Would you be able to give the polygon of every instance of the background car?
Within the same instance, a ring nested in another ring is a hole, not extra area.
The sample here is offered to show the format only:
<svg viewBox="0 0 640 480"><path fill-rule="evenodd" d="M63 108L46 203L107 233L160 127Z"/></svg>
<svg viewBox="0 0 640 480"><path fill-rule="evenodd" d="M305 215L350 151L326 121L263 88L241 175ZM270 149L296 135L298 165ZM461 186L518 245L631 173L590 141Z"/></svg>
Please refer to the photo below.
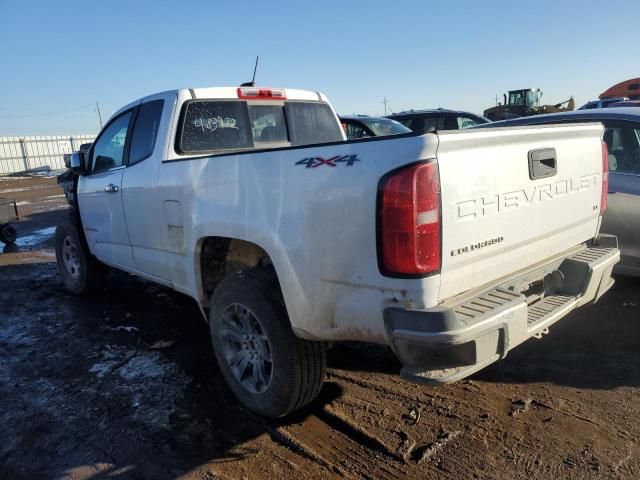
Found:
<svg viewBox="0 0 640 480"><path fill-rule="evenodd" d="M612 105L619 102L627 101L630 99L626 97L616 97L614 98L609 98L600 100L596 100L588 102L579 108L578 110L583 110L604 108L616 106L617 105Z"/></svg>
<svg viewBox="0 0 640 480"><path fill-rule="evenodd" d="M415 132L421 133L431 130L454 130L466 128L490 122L490 120L478 115L467 112L438 108L440 109L422 110L411 110L387 116L389 118L398 121Z"/></svg>
<svg viewBox="0 0 640 480"><path fill-rule="evenodd" d="M64 154L64 162L67 169L62 173L56 177L57 184L62 188L69 205L74 206L75 197L74 188L74 183L77 176L71 169L70 160L71 154ZM86 155L93 143L85 143L80 145L79 151Z"/></svg>
<svg viewBox="0 0 640 480"><path fill-rule="evenodd" d="M362 115L354 116L341 116L340 119L342 125L349 140L370 137L392 135L412 132L413 131L398 122L387 118L373 117Z"/></svg>
<svg viewBox="0 0 640 480"><path fill-rule="evenodd" d="M609 108L620 107L640 107L640 100L625 100L627 101L622 101L613 103L609 105Z"/></svg>
<svg viewBox="0 0 640 480"><path fill-rule="evenodd" d="M581 122L602 122L605 128L603 139L607 145L609 156L609 186L608 205L600 231L616 235L619 241L622 255L620 263L615 266L615 272L629 275L640 276L640 111L632 107L622 107L591 110L580 110L575 112L544 115L501 121L482 126L478 128Z"/></svg>

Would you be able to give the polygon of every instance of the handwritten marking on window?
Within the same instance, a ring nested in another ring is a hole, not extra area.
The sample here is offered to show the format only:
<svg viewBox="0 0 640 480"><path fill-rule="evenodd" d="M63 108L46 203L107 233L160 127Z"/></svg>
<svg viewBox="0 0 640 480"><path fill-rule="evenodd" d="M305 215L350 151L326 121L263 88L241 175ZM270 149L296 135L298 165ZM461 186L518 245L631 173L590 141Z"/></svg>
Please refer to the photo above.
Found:
<svg viewBox="0 0 640 480"><path fill-rule="evenodd" d="M228 117L223 118L219 116L217 117L207 118L199 117L194 119L193 123L196 128L200 128L204 134L206 129L212 132L220 128L240 129L236 125L236 119Z"/></svg>

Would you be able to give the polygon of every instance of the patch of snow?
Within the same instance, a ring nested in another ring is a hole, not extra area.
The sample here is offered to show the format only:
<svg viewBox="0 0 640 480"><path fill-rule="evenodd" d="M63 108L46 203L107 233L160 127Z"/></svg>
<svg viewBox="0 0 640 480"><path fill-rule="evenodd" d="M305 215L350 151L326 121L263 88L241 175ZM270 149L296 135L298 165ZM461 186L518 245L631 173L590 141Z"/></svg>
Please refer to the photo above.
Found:
<svg viewBox="0 0 640 480"><path fill-rule="evenodd" d="M119 362L115 361L108 361L94 364L89 370L90 373L96 373L98 378L102 378L112 370Z"/></svg>
<svg viewBox="0 0 640 480"><path fill-rule="evenodd" d="M16 242L18 245L25 246L32 246L36 244L41 243L45 241L55 233L56 227L50 227L34 231L31 235L23 236L19 236Z"/></svg>
<svg viewBox="0 0 640 480"><path fill-rule="evenodd" d="M138 333L139 331L140 330L136 327L132 326L121 326L111 327L109 326L105 328L110 331L125 331L131 333Z"/></svg>
<svg viewBox="0 0 640 480"><path fill-rule="evenodd" d="M156 352L151 352L134 357L130 360L118 370L119 375L123 378L128 380L132 380L144 378L154 378L164 376L172 366L163 362L160 354Z"/></svg>
<svg viewBox="0 0 640 480"><path fill-rule="evenodd" d="M33 186L23 187L17 188L0 190L0 193L9 193L25 191L44 189L57 187L57 185L37 185Z"/></svg>

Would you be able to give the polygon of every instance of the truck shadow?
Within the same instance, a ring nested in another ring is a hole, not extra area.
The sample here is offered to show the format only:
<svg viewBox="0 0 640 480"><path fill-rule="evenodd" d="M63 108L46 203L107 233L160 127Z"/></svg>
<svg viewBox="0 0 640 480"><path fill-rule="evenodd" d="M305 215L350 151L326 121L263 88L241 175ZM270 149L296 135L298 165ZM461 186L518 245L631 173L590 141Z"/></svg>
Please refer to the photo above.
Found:
<svg viewBox="0 0 640 480"><path fill-rule="evenodd" d="M174 478L181 473L208 464L232 462L255 454L260 447L253 441L266 434L282 444L278 431L281 426L303 422L309 415L322 414L323 406L342 395L341 387L328 381L316 402L286 420L272 421L257 417L240 406L224 382L211 347L208 329L195 303L185 296L122 273L112 273L106 291L96 297L77 297L66 293L59 281L54 262L0 266L0 363L0 391L2 424L0 428L0 478L33 478L71 476L86 478Z"/></svg>
<svg viewBox="0 0 640 480"><path fill-rule="evenodd" d="M578 309L552 327L549 334L538 340L533 339L513 350L504 361L495 364L475 375L476 379L494 382L524 383L535 382L547 382L579 388L608 389L624 386L640 386L640 278L617 277L615 286L602 297L598 303Z"/></svg>
<svg viewBox="0 0 640 480"><path fill-rule="evenodd" d="M595 304L578 309L549 329L550 333L539 340L531 339L510 352L504 360L495 363L471 377L476 380L498 383L521 383L546 382L578 388L607 389L623 386L640 386L640 278L617 277L615 286ZM343 370L392 373L398 373L401 365L389 348L376 345L345 344L337 344L330 356L330 367Z"/></svg>
<svg viewBox="0 0 640 480"><path fill-rule="evenodd" d="M75 473L84 468L93 469L90 478L173 478L184 472L203 469L209 464L228 464L256 454L260 447L260 437L265 436L286 446L279 428L303 423L309 416L325 417L325 405L344 395L339 384L329 381L314 404L282 421L263 420L240 407L222 378L211 347L208 329L195 303L187 297L120 272L112 274L107 290L97 297L78 298L64 292L53 263L0 266L0 363L0 398L3 398L0 453L2 478L29 478ZM600 389L640 385L640 281L621 277L614 288L598 304L579 310L555 326L542 340L527 342L509 354L507 358L472 377L480 382L509 383L551 382L572 387ZM329 353L329 369L397 374L401 366L387 347L347 343L336 345Z"/></svg>

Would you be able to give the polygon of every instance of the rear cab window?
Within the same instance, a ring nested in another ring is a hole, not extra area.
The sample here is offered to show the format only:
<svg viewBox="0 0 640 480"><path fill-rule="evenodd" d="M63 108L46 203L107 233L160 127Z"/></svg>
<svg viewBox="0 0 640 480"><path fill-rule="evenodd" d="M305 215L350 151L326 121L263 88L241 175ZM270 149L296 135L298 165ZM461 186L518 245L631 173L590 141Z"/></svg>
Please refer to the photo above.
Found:
<svg viewBox="0 0 640 480"><path fill-rule="evenodd" d="M288 100L282 101L266 100L218 99L198 99L185 102L181 115L179 128L176 140L176 151L182 154L200 154L204 153L221 154L252 150L344 141L340 125L330 106L323 102Z"/></svg>

